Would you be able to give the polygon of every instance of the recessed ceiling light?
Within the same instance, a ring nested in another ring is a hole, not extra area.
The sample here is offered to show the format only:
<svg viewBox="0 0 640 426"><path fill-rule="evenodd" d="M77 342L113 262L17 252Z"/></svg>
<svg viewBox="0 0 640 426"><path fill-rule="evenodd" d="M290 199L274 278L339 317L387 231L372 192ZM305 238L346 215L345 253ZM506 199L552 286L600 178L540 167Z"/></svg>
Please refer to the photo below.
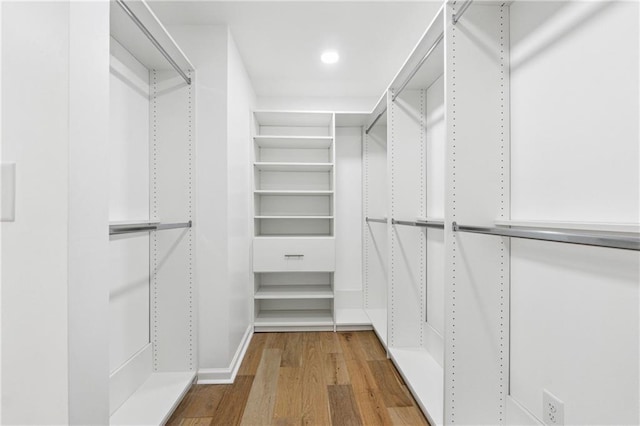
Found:
<svg viewBox="0 0 640 426"><path fill-rule="evenodd" d="M321 57L321 61L326 64L332 64L337 63L339 59L339 55L336 51L332 50L330 50L322 53Z"/></svg>

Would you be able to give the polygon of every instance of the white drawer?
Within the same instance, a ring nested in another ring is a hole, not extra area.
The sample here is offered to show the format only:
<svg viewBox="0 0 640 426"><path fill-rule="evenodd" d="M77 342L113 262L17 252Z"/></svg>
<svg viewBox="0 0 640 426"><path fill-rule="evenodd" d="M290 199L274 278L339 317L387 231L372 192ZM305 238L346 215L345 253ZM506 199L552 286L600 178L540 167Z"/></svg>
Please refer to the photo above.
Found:
<svg viewBox="0 0 640 426"><path fill-rule="evenodd" d="M258 238L254 240L253 257L253 268L255 272L300 271L335 271L335 238L318 238L314 239L296 238Z"/></svg>

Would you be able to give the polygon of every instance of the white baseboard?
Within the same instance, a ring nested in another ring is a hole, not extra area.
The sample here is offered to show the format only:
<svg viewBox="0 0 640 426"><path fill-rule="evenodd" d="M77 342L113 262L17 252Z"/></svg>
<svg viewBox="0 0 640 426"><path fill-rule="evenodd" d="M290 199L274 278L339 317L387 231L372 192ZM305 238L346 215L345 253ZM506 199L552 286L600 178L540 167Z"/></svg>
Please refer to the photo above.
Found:
<svg viewBox="0 0 640 426"><path fill-rule="evenodd" d="M229 367L223 368L203 368L198 370L197 383L200 384L229 384L233 383L251 341L253 334L253 325L250 324L244 334L240 344L231 362Z"/></svg>
<svg viewBox="0 0 640 426"><path fill-rule="evenodd" d="M508 395L506 399L506 425L535 426L544 425L538 419L515 399L512 396Z"/></svg>
<svg viewBox="0 0 640 426"><path fill-rule="evenodd" d="M152 373L152 344L148 343L121 366L110 375L109 387L110 399L110 415L117 411L124 402L149 378Z"/></svg>

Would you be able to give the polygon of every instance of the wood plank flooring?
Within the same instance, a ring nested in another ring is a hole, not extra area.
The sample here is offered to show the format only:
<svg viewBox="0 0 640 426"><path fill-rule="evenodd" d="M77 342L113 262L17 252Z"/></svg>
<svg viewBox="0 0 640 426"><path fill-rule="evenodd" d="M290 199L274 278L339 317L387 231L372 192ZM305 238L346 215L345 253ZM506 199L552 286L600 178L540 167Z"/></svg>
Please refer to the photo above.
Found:
<svg viewBox="0 0 640 426"><path fill-rule="evenodd" d="M192 387L169 421L167 425L249 425L253 426L264 425L286 426L291 425L329 425L340 426L363 425L429 425L407 388L373 332L255 333L233 385L197 385Z"/></svg>

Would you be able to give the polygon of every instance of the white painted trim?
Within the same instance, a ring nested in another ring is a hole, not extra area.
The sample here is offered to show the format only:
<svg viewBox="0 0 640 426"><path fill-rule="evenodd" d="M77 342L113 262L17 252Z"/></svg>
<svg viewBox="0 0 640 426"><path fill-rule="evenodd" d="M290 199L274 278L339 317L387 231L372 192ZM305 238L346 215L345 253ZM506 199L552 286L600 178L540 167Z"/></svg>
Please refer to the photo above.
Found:
<svg viewBox="0 0 640 426"><path fill-rule="evenodd" d="M198 384L232 384L234 381L247 350L254 334L254 329L251 323L247 328L239 346L231 362L229 367L223 368L204 368L198 370L197 381Z"/></svg>
<svg viewBox="0 0 640 426"><path fill-rule="evenodd" d="M506 399L506 425L522 425L533 426L544 425L535 416L510 395L508 395Z"/></svg>
<svg viewBox="0 0 640 426"><path fill-rule="evenodd" d="M109 379L109 397L110 401L109 414L113 415L145 382L152 375L152 344L148 343L132 356L123 364L111 373Z"/></svg>

